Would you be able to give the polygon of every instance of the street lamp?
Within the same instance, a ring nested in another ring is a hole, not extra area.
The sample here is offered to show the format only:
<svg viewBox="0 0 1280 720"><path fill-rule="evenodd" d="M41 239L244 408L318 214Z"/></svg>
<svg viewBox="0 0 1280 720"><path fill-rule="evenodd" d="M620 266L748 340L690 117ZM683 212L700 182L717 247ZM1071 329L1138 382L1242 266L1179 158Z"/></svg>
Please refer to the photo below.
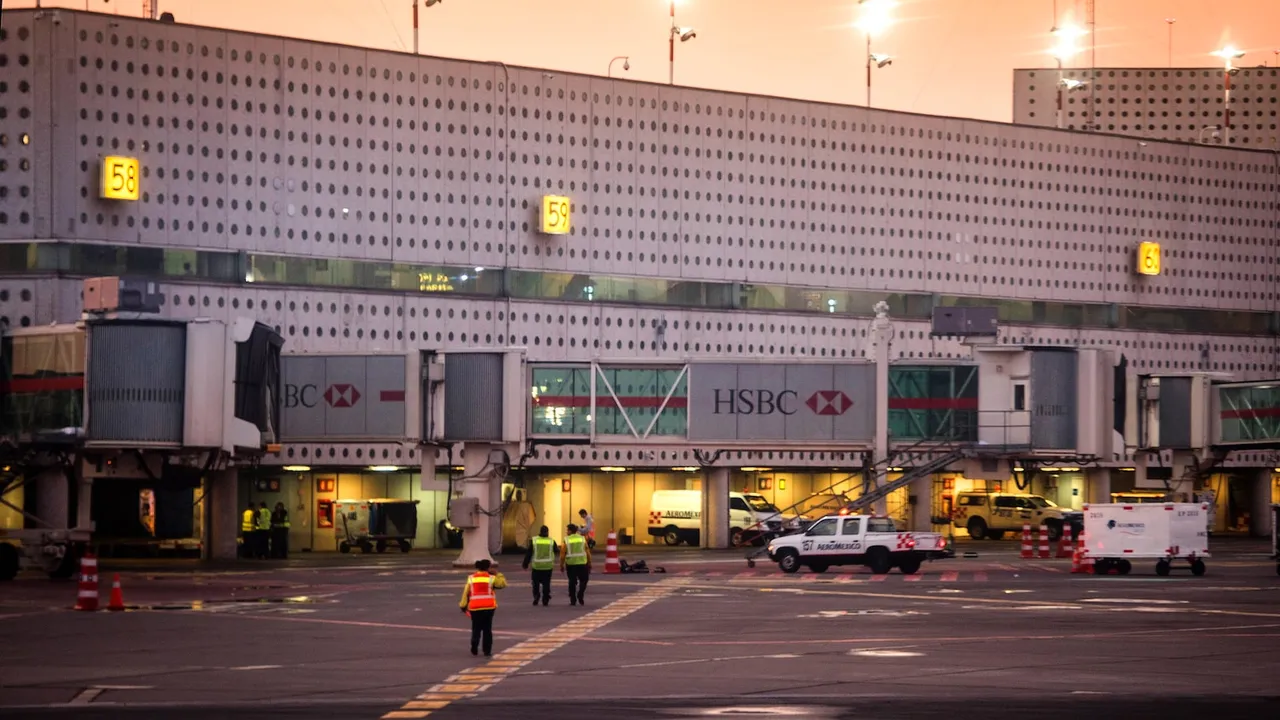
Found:
<svg viewBox="0 0 1280 720"><path fill-rule="evenodd" d="M1198 139L1198 144L1204 144L1204 135L1206 131L1212 131L1215 138L1219 137L1220 126L1216 125L1205 125L1200 129Z"/></svg>
<svg viewBox="0 0 1280 720"><path fill-rule="evenodd" d="M629 57L625 56L618 56L611 60L608 67L608 76L612 78L612 66L619 60L623 60L623 70L628 72L630 68L629 61Z"/></svg>
<svg viewBox="0 0 1280 720"><path fill-rule="evenodd" d="M674 85L674 75L675 43L678 36L680 42L686 42L696 37L696 31L690 27L678 27L675 20L676 0L670 0L670 11L671 25L669 35L669 84Z"/></svg>
<svg viewBox="0 0 1280 720"><path fill-rule="evenodd" d="M1068 80L1063 77L1063 63L1079 52L1078 40L1088 32L1074 26L1069 25L1060 27L1056 26L1049 31L1057 40L1057 44L1049 51L1057 63L1058 75L1057 111L1056 126L1060 129L1064 128L1065 103L1064 94L1086 84L1076 80L1069 81L1078 85L1068 85ZM1086 130L1091 124L1093 109L1089 109L1090 122L1086 124Z"/></svg>
<svg viewBox="0 0 1280 720"><path fill-rule="evenodd" d="M1223 145L1230 145L1230 129L1231 125L1230 110L1231 78L1239 71L1233 67L1232 61L1244 56L1245 52L1237 49L1232 46L1227 46L1222 49L1215 51L1211 54L1218 57L1224 61L1224 96Z"/></svg>
<svg viewBox="0 0 1280 720"><path fill-rule="evenodd" d="M419 19L418 0L413 0L413 51L416 56L419 52ZM442 0L423 0L424 6L428 8L432 7L444 1Z"/></svg>
<svg viewBox="0 0 1280 720"><path fill-rule="evenodd" d="M875 63L876 67L881 68L891 64L892 58L887 55L872 53L872 36L880 33L887 29L892 23L890 12L897 3L893 0L859 0L859 7L863 10L856 26L866 34L866 107L871 108L872 64Z"/></svg>

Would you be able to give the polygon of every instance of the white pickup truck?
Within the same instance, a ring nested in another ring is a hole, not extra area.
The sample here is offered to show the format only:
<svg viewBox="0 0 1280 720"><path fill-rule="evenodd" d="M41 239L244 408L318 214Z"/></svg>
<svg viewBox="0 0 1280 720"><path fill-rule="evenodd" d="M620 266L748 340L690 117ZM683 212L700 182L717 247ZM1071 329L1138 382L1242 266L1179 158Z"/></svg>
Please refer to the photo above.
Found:
<svg viewBox="0 0 1280 720"><path fill-rule="evenodd" d="M898 532L892 519L859 515L829 515L817 521L804 532L780 537L768 542L768 555L785 573L796 573L802 565L819 574L834 565L866 565L876 574L885 574L896 566L905 574L915 574L925 560L947 557L946 539L938 533Z"/></svg>

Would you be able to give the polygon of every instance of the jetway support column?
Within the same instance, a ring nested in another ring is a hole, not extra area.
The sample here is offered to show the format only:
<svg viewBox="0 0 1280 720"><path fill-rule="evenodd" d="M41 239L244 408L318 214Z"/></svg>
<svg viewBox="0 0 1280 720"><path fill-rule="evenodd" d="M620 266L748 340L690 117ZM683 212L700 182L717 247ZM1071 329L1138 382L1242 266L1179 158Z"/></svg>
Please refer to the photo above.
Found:
<svg viewBox="0 0 1280 720"><path fill-rule="evenodd" d="M702 519L700 533L700 545L704 548L730 548L729 505L730 473L729 468L706 468L704 472L702 499Z"/></svg>
<svg viewBox="0 0 1280 720"><path fill-rule="evenodd" d="M933 475L927 475L911 482L909 490L909 497L914 499L914 503L911 507L911 530L917 532L931 532L933 528L932 518L933 514L932 509L933 484L934 480Z"/></svg>
<svg viewBox="0 0 1280 720"><path fill-rule="evenodd" d="M70 504L71 483L63 469L59 467L44 470L35 478L34 489L36 496L36 510L35 515L54 529L67 529L71 527Z"/></svg>
<svg viewBox="0 0 1280 720"><path fill-rule="evenodd" d="M240 528L241 508L238 496L238 471L234 467L222 470L209 472L204 479L204 518L201 548L201 560L210 561L233 560L237 558L237 538Z"/></svg>
<svg viewBox="0 0 1280 720"><path fill-rule="evenodd" d="M1271 509L1272 499L1273 472L1271 468L1256 470L1255 479L1252 486L1250 514L1251 518L1250 534L1254 537L1270 537L1274 520Z"/></svg>
<svg viewBox="0 0 1280 720"><path fill-rule="evenodd" d="M1085 502L1092 504L1103 504L1111 502L1111 470L1107 468L1087 468L1085 472Z"/></svg>
<svg viewBox="0 0 1280 720"><path fill-rule="evenodd" d="M504 450L510 458L511 448L500 444L478 443L466 443L463 447L463 480L459 488L456 480L454 490L461 493L463 497L474 498L478 501L480 511L476 521L476 528L463 528L463 548L461 554L453 563L454 567L472 568L476 561L483 559L493 560L492 556L501 552L501 510L502 478L497 460Z"/></svg>

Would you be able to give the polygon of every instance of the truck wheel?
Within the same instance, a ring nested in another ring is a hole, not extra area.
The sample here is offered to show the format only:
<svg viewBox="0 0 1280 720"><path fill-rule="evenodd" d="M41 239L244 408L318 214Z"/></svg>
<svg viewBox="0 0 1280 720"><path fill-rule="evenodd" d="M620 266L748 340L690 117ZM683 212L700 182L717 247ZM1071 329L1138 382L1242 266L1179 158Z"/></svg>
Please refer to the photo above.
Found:
<svg viewBox="0 0 1280 720"><path fill-rule="evenodd" d="M986 537L987 526L984 520L980 518L973 518L968 522L967 529L972 539L980 540Z"/></svg>
<svg viewBox="0 0 1280 720"><path fill-rule="evenodd" d="M63 557L54 566L47 569L47 574L50 579L61 580L69 579L75 575L79 567L79 563L80 553L75 545L67 545Z"/></svg>
<svg viewBox="0 0 1280 720"><path fill-rule="evenodd" d="M0 542L0 581L12 580L17 575L20 565L20 559L18 549L13 545L8 543ZM1280 566L1278 566L1278 572L1280 572Z"/></svg>
<svg viewBox="0 0 1280 720"><path fill-rule="evenodd" d="M673 525L665 528L663 536L664 543L669 546L677 546L681 541L680 529Z"/></svg>
<svg viewBox="0 0 1280 720"><path fill-rule="evenodd" d="M1129 575L1132 569L1132 563L1128 560L1122 559L1117 562L1117 570L1120 575Z"/></svg>
<svg viewBox="0 0 1280 720"><path fill-rule="evenodd" d="M796 573L800 569L799 554L793 549L787 548L780 551L778 555L778 564L780 569L784 572L790 574Z"/></svg>
<svg viewBox="0 0 1280 720"><path fill-rule="evenodd" d="M344 541L339 544L339 549L340 553L344 554L348 554L351 549L351 545Z"/></svg>
<svg viewBox="0 0 1280 720"><path fill-rule="evenodd" d="M918 572L922 564L920 559L915 557L910 557L902 559L898 562L898 566L902 573L907 575L911 575Z"/></svg>
<svg viewBox="0 0 1280 720"><path fill-rule="evenodd" d="M398 541L399 548L402 553L406 553L410 552L411 546L410 541L402 539Z"/></svg>
<svg viewBox="0 0 1280 720"><path fill-rule="evenodd" d="M1048 536L1049 542L1058 542L1063 533L1063 525L1061 521L1050 520L1046 522Z"/></svg>
<svg viewBox="0 0 1280 720"><path fill-rule="evenodd" d="M388 546L386 541L382 540L378 540L375 547L378 553L385 553Z"/></svg>
<svg viewBox="0 0 1280 720"><path fill-rule="evenodd" d="M812 572L817 573L824 573L829 569L829 565L825 563L817 562L819 563L810 563L809 568Z"/></svg>
<svg viewBox="0 0 1280 720"><path fill-rule="evenodd" d="M887 549L880 547L875 547L870 550L867 555L867 562L868 566L874 574L886 574L891 571L892 565L890 555Z"/></svg>
<svg viewBox="0 0 1280 720"><path fill-rule="evenodd" d="M744 534L742 528L731 528L730 533L730 542L732 547L742 547L744 543Z"/></svg>
<svg viewBox="0 0 1280 720"><path fill-rule="evenodd" d="M1206 572L1207 568L1203 560L1197 559L1191 563L1191 570L1194 576L1203 576Z"/></svg>
<svg viewBox="0 0 1280 720"><path fill-rule="evenodd" d="M366 541L362 541L358 544L363 554L368 554L372 552L374 548L371 542Z"/></svg>
<svg viewBox="0 0 1280 720"><path fill-rule="evenodd" d="M1157 575L1162 577L1170 575L1171 566L1168 560L1160 560L1156 563L1155 570Z"/></svg>

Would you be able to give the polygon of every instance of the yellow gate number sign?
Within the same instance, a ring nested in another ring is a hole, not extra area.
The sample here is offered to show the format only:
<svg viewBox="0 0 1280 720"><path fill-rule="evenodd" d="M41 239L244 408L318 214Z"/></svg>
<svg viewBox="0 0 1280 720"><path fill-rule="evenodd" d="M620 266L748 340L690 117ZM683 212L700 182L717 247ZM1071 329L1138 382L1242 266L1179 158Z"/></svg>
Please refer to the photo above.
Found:
<svg viewBox="0 0 1280 720"><path fill-rule="evenodd" d="M548 195L543 197L542 202L541 225L541 233L551 235L564 235L570 233L570 222L571 214L570 197Z"/></svg>
<svg viewBox="0 0 1280 720"><path fill-rule="evenodd" d="M139 199L140 164L136 158L117 156L105 156L102 163L101 197L105 199L135 201Z"/></svg>
<svg viewBox="0 0 1280 720"><path fill-rule="evenodd" d="M1139 275L1156 276L1161 273L1161 257L1160 253L1161 249L1160 244L1155 242L1142 242L1138 247L1136 271Z"/></svg>

